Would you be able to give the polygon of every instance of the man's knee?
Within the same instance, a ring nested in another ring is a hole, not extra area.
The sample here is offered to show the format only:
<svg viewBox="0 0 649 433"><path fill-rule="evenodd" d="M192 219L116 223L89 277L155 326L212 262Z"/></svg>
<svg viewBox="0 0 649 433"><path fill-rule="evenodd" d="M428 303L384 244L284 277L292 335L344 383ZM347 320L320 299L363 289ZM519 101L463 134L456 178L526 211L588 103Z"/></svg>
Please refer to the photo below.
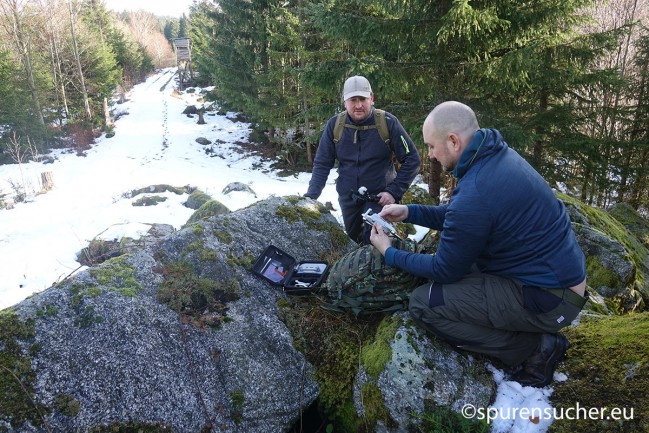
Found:
<svg viewBox="0 0 649 433"><path fill-rule="evenodd" d="M409 304L409 311L412 317L419 323L423 323L428 327L436 327L440 325L440 321L444 323L445 319L441 314L439 307L444 305L442 286L440 283L433 282L417 287L411 294Z"/></svg>
<svg viewBox="0 0 649 433"><path fill-rule="evenodd" d="M428 298L430 283L415 288L410 296L409 303L409 309L412 315L413 310L418 312L423 309L428 307Z"/></svg>

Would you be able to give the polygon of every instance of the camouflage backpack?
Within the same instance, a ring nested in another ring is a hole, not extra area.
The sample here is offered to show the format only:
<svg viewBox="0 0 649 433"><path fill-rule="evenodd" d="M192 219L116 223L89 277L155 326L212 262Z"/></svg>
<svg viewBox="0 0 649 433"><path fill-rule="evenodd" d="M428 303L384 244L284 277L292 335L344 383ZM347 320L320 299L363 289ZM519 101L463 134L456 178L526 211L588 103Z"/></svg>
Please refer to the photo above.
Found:
<svg viewBox="0 0 649 433"><path fill-rule="evenodd" d="M338 311L351 311L357 316L362 313L387 312L407 309L409 297L412 290L425 282L423 278L407 273L399 268L386 265L383 257L379 251L371 245L364 245L346 254L333 264L323 287L328 303L323 308ZM392 242L393 247L411 252L416 252L417 244L411 240L402 241L395 238Z"/></svg>

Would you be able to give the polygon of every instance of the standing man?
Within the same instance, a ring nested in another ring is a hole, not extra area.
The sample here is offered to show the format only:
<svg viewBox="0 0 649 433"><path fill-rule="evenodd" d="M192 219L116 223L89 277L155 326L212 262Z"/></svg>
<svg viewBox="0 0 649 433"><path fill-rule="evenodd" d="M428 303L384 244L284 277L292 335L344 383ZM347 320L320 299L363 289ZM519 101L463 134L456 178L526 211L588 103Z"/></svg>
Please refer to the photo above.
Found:
<svg viewBox="0 0 649 433"><path fill-rule="evenodd" d="M362 214L368 209L378 212L386 205L399 202L419 171L421 161L416 147L396 117L389 113L374 108L374 98L369 81L363 76L352 76L345 81L343 92L343 100L346 111L331 118L326 125L316 153L311 178L306 196L316 200L321 194L331 170L338 160L338 177L336 183L340 206L347 235L357 243L368 244L371 227L364 224ZM396 171L392 157L393 153L401 167Z"/></svg>
<svg viewBox="0 0 649 433"><path fill-rule="evenodd" d="M511 366L522 366L511 378L526 386L542 387L551 383L556 364L565 357L569 341L557 331L573 322L588 298L585 289L585 257L577 242L563 203L557 199L544 179L516 152L507 145L497 129L480 129L474 112L466 105L452 101L439 104L428 116L423 126L423 137L428 147L429 157L437 159L445 170L452 173L458 180L449 203L441 206L403 205L386 206L380 214L389 221L405 221L442 231L436 255L413 254L395 249L380 228L373 227L371 243L384 254L386 263L427 278L433 281L414 290L410 298L409 312L419 325L459 348L492 356Z"/></svg>

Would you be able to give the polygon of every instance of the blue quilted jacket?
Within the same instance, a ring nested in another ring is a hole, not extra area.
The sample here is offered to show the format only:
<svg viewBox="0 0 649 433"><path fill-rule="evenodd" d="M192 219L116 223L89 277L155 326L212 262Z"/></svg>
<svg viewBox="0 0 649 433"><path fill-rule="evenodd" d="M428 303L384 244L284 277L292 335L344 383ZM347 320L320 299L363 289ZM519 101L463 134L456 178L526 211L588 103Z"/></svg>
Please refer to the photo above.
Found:
<svg viewBox="0 0 649 433"><path fill-rule="evenodd" d="M585 256L578 245L563 203L555 197L547 182L515 151L506 144L498 130L482 129L477 131L471 143L464 151L453 173L458 182L448 205L438 206L408 205L409 215L408 222L442 231L436 255L410 254L390 247L386 252L386 264L398 266L412 273L443 283L456 282L469 272L474 263L481 272L515 279L529 285L550 288L562 288L577 285L585 278Z"/></svg>

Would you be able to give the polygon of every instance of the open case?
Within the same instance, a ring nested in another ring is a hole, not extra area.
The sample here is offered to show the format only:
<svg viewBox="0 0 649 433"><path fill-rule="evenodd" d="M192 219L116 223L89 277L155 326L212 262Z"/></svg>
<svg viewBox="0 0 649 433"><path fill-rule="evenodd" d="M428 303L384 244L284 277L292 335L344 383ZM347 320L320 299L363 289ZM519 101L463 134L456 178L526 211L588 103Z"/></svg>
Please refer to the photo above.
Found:
<svg viewBox="0 0 649 433"><path fill-rule="evenodd" d="M273 285L282 286L284 291L288 294L293 295L304 295L316 292L326 275L328 268L328 263L320 261L304 261L298 262L290 255L273 245L269 245L253 264L252 271L267 280Z"/></svg>

